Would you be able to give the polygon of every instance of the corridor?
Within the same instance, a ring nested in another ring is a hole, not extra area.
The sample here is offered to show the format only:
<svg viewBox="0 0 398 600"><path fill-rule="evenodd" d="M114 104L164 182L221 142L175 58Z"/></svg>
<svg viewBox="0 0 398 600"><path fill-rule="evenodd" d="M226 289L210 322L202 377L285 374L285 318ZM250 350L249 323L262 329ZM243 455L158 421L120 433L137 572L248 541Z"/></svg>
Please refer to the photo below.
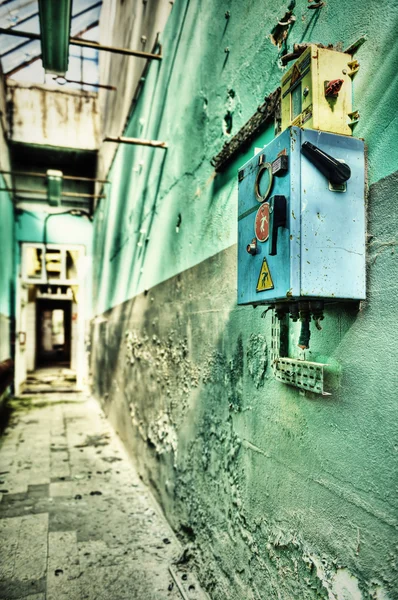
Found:
<svg viewBox="0 0 398 600"><path fill-rule="evenodd" d="M183 550L148 490L140 480L122 446L96 402L83 394L53 394L16 398L10 404L11 414L8 426L2 434L0 452L0 599L5 600L18 599L41 600L146 600L181 599L200 600L206 597L199 589L194 574L178 559Z"/></svg>
<svg viewBox="0 0 398 600"><path fill-rule="evenodd" d="M0 0L0 600L398 600L398 328L395 316L398 293L398 117L398 0L385 7L372 0L41 0Z"/></svg>

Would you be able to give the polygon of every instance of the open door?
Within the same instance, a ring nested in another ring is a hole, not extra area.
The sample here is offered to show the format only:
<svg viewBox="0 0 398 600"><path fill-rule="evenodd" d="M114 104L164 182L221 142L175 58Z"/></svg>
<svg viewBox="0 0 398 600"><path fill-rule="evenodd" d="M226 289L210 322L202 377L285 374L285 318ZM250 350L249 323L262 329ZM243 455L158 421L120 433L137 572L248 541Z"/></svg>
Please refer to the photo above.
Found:
<svg viewBox="0 0 398 600"><path fill-rule="evenodd" d="M37 372L46 369L69 370L73 373L63 373L71 383L73 375L77 390L83 389L87 379L87 358L85 348L85 329L86 325L85 294L86 281L85 270L84 247L76 245L31 243L22 243L22 278L18 283L16 313L17 317L15 382L16 394L24 390L29 391L33 384L32 380L37 378ZM21 389L26 379L28 384ZM55 377L53 373L45 377Z"/></svg>
<svg viewBox="0 0 398 600"><path fill-rule="evenodd" d="M16 312L15 353L15 377L14 382L16 395L20 394L27 377L27 354L26 350L27 346L27 315L28 293L28 286L19 278L17 283L16 292Z"/></svg>

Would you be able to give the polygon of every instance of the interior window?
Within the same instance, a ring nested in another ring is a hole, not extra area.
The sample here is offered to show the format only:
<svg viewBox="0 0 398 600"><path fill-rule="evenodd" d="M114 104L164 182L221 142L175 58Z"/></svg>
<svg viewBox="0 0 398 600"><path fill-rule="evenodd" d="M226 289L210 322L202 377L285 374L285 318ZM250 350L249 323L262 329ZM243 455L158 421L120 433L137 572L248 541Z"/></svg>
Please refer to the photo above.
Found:
<svg viewBox="0 0 398 600"><path fill-rule="evenodd" d="M25 253L26 277L29 279L35 279L40 280L43 276L42 269L42 265L43 249L29 246L25 248Z"/></svg>

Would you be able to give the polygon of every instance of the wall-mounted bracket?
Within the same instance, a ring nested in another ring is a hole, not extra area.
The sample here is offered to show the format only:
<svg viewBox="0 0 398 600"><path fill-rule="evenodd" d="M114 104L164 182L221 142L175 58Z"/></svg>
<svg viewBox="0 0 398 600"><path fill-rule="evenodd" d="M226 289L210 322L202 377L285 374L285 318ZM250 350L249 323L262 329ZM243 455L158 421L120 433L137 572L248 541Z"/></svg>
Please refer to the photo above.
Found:
<svg viewBox="0 0 398 600"><path fill-rule="evenodd" d="M285 358L278 358L273 364L273 372L275 379L283 383L325 396L330 396L331 394L324 391L324 368L329 365L322 363L318 363L307 361L302 361L297 359Z"/></svg>
<svg viewBox="0 0 398 600"><path fill-rule="evenodd" d="M281 356L281 349L285 348L286 354L287 346L287 342L286 338L288 329L288 317L284 316L280 321L277 317L275 311L272 311L272 317L271 361L274 378L283 383L324 396L332 395L324 390L324 371L325 367L330 366L326 363L319 363L290 358L286 356Z"/></svg>
<svg viewBox="0 0 398 600"><path fill-rule="evenodd" d="M116 137L114 136L106 136L103 140L103 142L109 142L129 144L133 145L137 145L167 149L167 143L163 141L155 140L150 140L135 138L129 138L121 136Z"/></svg>
<svg viewBox="0 0 398 600"><path fill-rule="evenodd" d="M359 121L360 115L358 110L356 110L352 112L348 114L348 115L351 120L349 124L349 127L353 129L357 124Z"/></svg>
<svg viewBox="0 0 398 600"><path fill-rule="evenodd" d="M353 59L353 60L347 63L349 68L351 69L348 74L352 79L359 70L360 66L360 65L359 61L355 59Z"/></svg>

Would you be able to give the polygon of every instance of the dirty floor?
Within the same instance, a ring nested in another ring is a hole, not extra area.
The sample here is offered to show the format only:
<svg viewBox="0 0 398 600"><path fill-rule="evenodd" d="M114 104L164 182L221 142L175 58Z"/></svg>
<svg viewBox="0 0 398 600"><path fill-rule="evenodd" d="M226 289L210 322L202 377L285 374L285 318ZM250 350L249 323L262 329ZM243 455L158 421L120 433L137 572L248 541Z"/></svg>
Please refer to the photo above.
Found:
<svg viewBox="0 0 398 600"><path fill-rule="evenodd" d="M177 564L183 550L147 488L142 483L122 447L96 402L92 398L70 393L65 395L51 394L13 400L10 421L0 440L0 599L59 600L164 600L200 600L208 598L200 589L193 573L186 565Z"/></svg>

